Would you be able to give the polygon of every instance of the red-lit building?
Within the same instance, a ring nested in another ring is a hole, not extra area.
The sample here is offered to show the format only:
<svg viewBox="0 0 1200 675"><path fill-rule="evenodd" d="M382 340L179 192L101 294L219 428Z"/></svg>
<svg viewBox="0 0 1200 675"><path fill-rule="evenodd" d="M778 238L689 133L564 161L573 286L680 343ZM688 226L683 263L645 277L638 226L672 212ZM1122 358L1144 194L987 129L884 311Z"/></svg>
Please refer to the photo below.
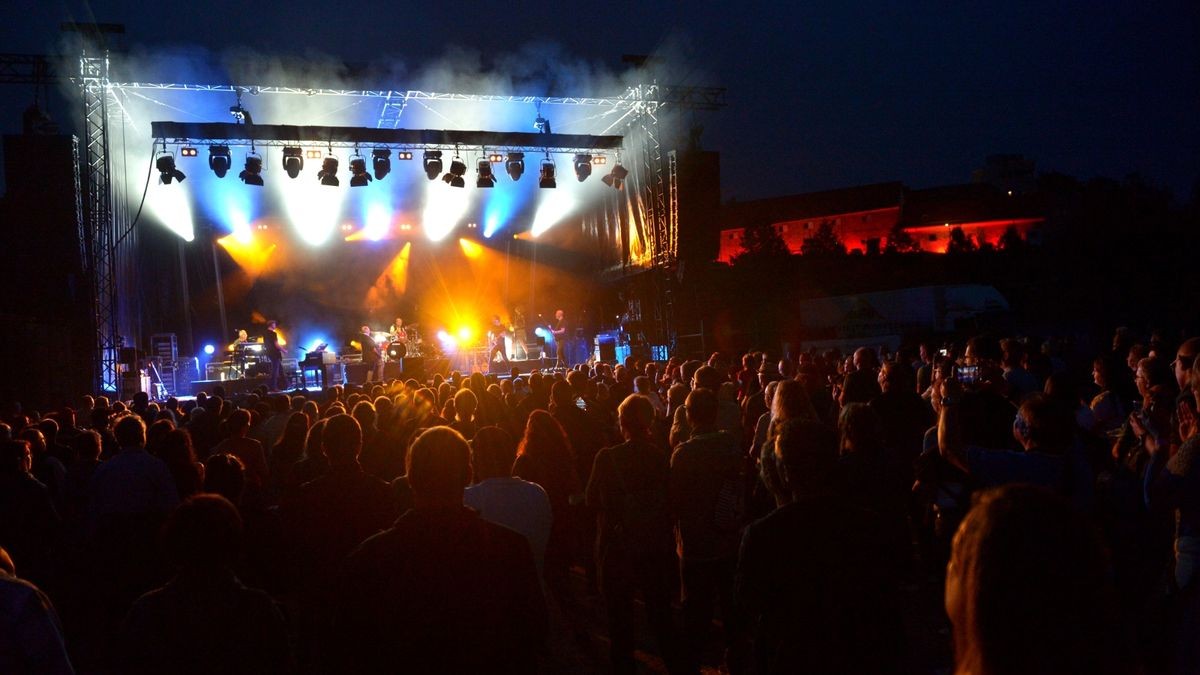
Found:
<svg viewBox="0 0 1200 675"><path fill-rule="evenodd" d="M1013 226L1023 239L1029 239L1043 219L1031 213L1024 197L984 182L911 191L899 181L791 196L727 204L721 209L718 261L727 263L742 250L742 236L746 227L764 222L771 223L792 253L800 254L805 240L814 235L825 222L831 225L834 233L850 252L874 253L883 250L890 236L902 229L922 251L945 252L951 232L956 226L977 244L984 242L995 244L1008 228Z"/></svg>

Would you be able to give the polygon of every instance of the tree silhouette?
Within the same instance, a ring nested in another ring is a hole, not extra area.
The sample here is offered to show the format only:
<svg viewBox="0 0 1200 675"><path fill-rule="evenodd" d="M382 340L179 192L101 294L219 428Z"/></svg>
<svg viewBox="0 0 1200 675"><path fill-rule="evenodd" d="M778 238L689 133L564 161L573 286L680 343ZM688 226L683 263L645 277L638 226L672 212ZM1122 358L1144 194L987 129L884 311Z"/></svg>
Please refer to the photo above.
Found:
<svg viewBox="0 0 1200 675"><path fill-rule="evenodd" d="M812 236L804 239L801 249L802 256L825 256L846 255L847 251L846 246L837 236L834 230L833 220L824 220L819 225L816 233Z"/></svg>
<svg viewBox="0 0 1200 675"><path fill-rule="evenodd" d="M897 222L890 232L885 245L885 253L911 253L920 252L921 248L919 242L906 230Z"/></svg>
<svg viewBox="0 0 1200 675"><path fill-rule="evenodd" d="M786 259L791 253L783 239L772 223L766 221L753 223L744 228L741 240L742 252L734 256L731 260L732 265L742 265L765 261Z"/></svg>
<svg viewBox="0 0 1200 675"><path fill-rule="evenodd" d="M975 240L967 236L961 227L953 227L950 232L949 239L946 252L952 254L966 253L975 252L978 248Z"/></svg>

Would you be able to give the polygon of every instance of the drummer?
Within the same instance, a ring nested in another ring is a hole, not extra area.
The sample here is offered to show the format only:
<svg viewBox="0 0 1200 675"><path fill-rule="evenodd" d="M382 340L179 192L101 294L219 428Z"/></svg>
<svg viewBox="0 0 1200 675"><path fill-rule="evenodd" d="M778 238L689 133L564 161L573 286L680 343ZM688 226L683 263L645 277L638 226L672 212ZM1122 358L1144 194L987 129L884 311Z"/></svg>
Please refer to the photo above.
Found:
<svg viewBox="0 0 1200 675"><path fill-rule="evenodd" d="M389 330L389 337L391 341L406 343L407 341L407 336L404 327L404 323L401 317L397 316L394 321Z"/></svg>

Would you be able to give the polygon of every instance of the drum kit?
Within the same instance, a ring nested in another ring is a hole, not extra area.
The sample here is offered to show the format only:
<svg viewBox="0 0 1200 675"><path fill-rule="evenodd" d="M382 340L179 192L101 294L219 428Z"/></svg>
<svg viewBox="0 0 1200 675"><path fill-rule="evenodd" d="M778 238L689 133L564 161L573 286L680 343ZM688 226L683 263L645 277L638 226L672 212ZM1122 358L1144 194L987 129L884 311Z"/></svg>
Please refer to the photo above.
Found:
<svg viewBox="0 0 1200 675"><path fill-rule="evenodd" d="M385 350L387 361L394 361L409 357L417 357L422 355L422 348L423 342L417 325L413 324L404 327L403 340L396 334L383 332L376 334L383 337L381 343L386 345Z"/></svg>

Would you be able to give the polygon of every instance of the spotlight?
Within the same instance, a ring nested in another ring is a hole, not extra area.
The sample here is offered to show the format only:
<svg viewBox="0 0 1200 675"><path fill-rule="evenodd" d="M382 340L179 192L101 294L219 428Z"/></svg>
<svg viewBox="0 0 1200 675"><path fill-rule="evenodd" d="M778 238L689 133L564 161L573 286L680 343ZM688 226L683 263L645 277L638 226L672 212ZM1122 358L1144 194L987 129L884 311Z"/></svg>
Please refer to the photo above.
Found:
<svg viewBox="0 0 1200 675"><path fill-rule="evenodd" d="M412 160L413 156L412 151L399 151L397 154L397 159L402 160Z"/></svg>
<svg viewBox="0 0 1200 675"><path fill-rule="evenodd" d="M495 179L489 159L484 158L480 158L477 164L477 179L476 184L478 188L492 188L495 184Z"/></svg>
<svg viewBox="0 0 1200 675"><path fill-rule="evenodd" d="M448 172L443 177L443 181L452 186L460 188L465 187L465 182L464 177L467 166L457 154L452 161Z"/></svg>
<svg viewBox="0 0 1200 675"><path fill-rule="evenodd" d="M350 187L360 187L368 185L372 178L367 172L365 159L361 156L355 155L350 160L349 165L352 176L350 183Z"/></svg>
<svg viewBox="0 0 1200 675"><path fill-rule="evenodd" d="M304 154L301 148L297 147L284 147L283 152L283 167L289 177L295 179L303 169L304 163Z"/></svg>
<svg viewBox="0 0 1200 675"><path fill-rule="evenodd" d="M263 186L264 182L261 173L263 166L262 157L256 154L247 154L244 169L238 176L247 185Z"/></svg>
<svg viewBox="0 0 1200 675"><path fill-rule="evenodd" d="M209 147L209 167L215 173L218 178L224 178L231 166L231 158L229 146L223 145L214 145Z"/></svg>
<svg viewBox="0 0 1200 675"><path fill-rule="evenodd" d="M541 166L539 180L539 188L556 188L555 169L554 161L548 158L542 161Z"/></svg>
<svg viewBox="0 0 1200 675"><path fill-rule="evenodd" d="M619 162L613 166L611 172L601 178L602 182L611 187L618 190L622 189L624 181L628 174L628 172Z"/></svg>
<svg viewBox="0 0 1200 675"><path fill-rule="evenodd" d="M493 153L488 156L488 161L492 163L499 163L504 161L504 156L502 155Z"/></svg>
<svg viewBox="0 0 1200 675"><path fill-rule="evenodd" d="M593 156L592 163L595 165L604 165L608 162L606 156L602 155Z"/></svg>
<svg viewBox="0 0 1200 675"><path fill-rule="evenodd" d="M215 345L211 344L206 344L204 347L204 353L210 356L215 353Z"/></svg>
<svg viewBox="0 0 1200 675"><path fill-rule="evenodd" d="M168 153L163 153L156 160L156 167L160 174L160 181L164 184L171 184L172 180L181 182L187 177L182 172L176 169L174 156Z"/></svg>
<svg viewBox="0 0 1200 675"><path fill-rule="evenodd" d="M339 162L336 157L331 155L324 158L322 168L318 174L318 177L322 185L329 186L339 186L340 182L336 175L337 173Z"/></svg>
<svg viewBox="0 0 1200 675"><path fill-rule="evenodd" d="M524 153L520 152L510 152L506 162L506 171L513 181L519 180L524 171Z"/></svg>
<svg viewBox="0 0 1200 675"><path fill-rule="evenodd" d="M588 176L592 175L592 155L575 155L575 177L578 178L580 183L586 180Z"/></svg>
<svg viewBox="0 0 1200 675"><path fill-rule="evenodd" d="M443 168L442 157L442 152L439 150L428 150L424 152L423 163L428 180L436 180L441 173Z"/></svg>
<svg viewBox="0 0 1200 675"><path fill-rule="evenodd" d="M180 155L184 157L194 157L198 156L198 150L194 147L182 147L180 150Z"/></svg>
<svg viewBox="0 0 1200 675"><path fill-rule="evenodd" d="M321 159L322 155L321 151L309 149L306 153L307 158L312 159Z"/></svg>
<svg viewBox="0 0 1200 675"><path fill-rule="evenodd" d="M381 180L389 174L391 166L390 150L386 148L375 148L372 153L372 161L375 179Z"/></svg>

